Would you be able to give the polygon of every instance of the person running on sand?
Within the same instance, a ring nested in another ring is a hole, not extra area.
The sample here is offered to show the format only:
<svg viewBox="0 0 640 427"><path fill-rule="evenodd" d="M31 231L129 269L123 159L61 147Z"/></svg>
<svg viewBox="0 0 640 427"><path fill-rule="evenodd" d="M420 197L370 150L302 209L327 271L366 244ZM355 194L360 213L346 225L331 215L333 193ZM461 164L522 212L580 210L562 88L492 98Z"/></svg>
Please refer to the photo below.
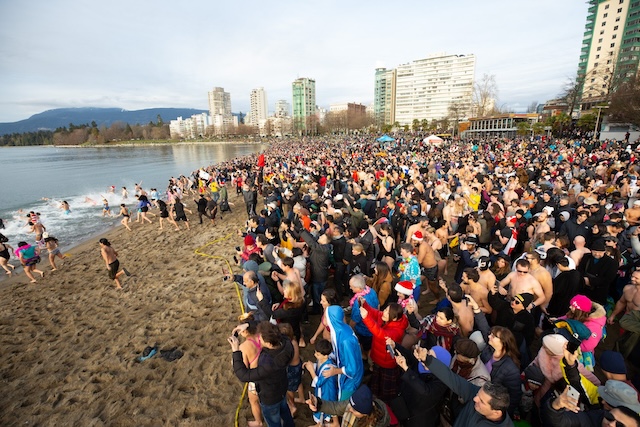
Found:
<svg viewBox="0 0 640 427"><path fill-rule="evenodd" d="M35 240L36 242L39 246L44 244L43 239L44 232L46 232L46 227L40 222L35 222L29 221L28 224L31 227L29 231L35 233Z"/></svg>
<svg viewBox="0 0 640 427"><path fill-rule="evenodd" d="M188 220L186 216L185 211L190 212L188 213L193 214L193 212L185 207L178 197L176 197L173 208L175 213L175 220L176 226L179 230L179 226L177 225L177 221L184 221L186 225L187 230L191 229L190 228Z"/></svg>
<svg viewBox="0 0 640 427"><path fill-rule="evenodd" d="M39 273L41 277L44 277L44 272L36 268L36 264L40 262L40 250L38 247L32 246L25 242L23 241L18 243L18 248L14 252L19 258L23 266L25 273L32 283L37 283L32 273L33 272Z"/></svg>
<svg viewBox="0 0 640 427"><path fill-rule="evenodd" d="M15 269L13 265L8 263L10 256L10 251L15 250L11 246L7 244L8 240L4 235L0 234L0 266L5 270L7 275L11 275ZM11 269L10 271L9 266Z"/></svg>
<svg viewBox="0 0 640 427"><path fill-rule="evenodd" d="M56 271L58 269L55 263L56 256L61 259L65 259L61 252L58 245L58 240L54 237L50 236L44 239L46 248L48 251L48 258L53 271Z"/></svg>
<svg viewBox="0 0 640 427"><path fill-rule="evenodd" d="M118 254L112 247L110 242L105 238L101 238L99 242L101 249L101 254L106 265L106 267L109 272L109 278L113 280L117 289L122 289L119 277L123 274L130 277L130 273L124 268L121 270L119 270L119 262L117 258Z"/></svg>
<svg viewBox="0 0 640 427"><path fill-rule="evenodd" d="M165 219L170 223L174 225L177 231L180 231L179 227L175 221L169 213L167 204L162 200L158 200L159 207L160 211L160 217L159 221L160 225L160 230L164 229L163 228L163 220Z"/></svg>
<svg viewBox="0 0 640 427"><path fill-rule="evenodd" d="M142 222L146 221L152 224L152 221L146 216L149 211L150 203L145 195L137 196L139 201L137 207L138 213L138 217L135 222Z"/></svg>
<svg viewBox="0 0 640 427"><path fill-rule="evenodd" d="M125 226L126 227L128 231L132 231L128 224L131 220L131 213L124 203L120 205L120 213L123 217L122 221L121 219L121 224Z"/></svg>

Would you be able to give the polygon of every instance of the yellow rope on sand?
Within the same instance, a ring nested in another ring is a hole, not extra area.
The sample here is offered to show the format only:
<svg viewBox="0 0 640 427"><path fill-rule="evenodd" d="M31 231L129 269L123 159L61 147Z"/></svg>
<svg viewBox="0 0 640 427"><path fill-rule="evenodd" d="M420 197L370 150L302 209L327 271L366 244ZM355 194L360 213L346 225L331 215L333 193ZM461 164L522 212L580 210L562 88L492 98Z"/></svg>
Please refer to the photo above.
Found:
<svg viewBox="0 0 640 427"><path fill-rule="evenodd" d="M221 238L212 241L203 246L198 248L193 252L197 255L213 259L221 259L226 263L228 268L229 274L232 274L232 269L231 265L225 257L214 255L207 254L201 251L211 245L221 242L230 238L234 233L230 233L225 236ZM245 383L244 388L237 407L235 414L235 418L234 423L235 427L239 426L238 419L239 421L239 415L248 387L248 383ZM244 306L240 292L239 284L234 281L233 283L236 289L241 311L244 316L245 310Z"/></svg>

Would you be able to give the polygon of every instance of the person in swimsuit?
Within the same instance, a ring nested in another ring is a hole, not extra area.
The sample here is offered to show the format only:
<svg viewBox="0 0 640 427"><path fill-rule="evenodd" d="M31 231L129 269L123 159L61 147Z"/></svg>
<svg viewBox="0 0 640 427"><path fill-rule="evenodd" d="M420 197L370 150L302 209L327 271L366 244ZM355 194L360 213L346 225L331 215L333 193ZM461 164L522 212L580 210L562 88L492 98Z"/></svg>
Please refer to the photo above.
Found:
<svg viewBox="0 0 640 427"><path fill-rule="evenodd" d="M135 222L143 221L142 222L146 221L152 224L152 221L146 216L149 212L149 208L151 205L148 199L145 195L138 196L138 203L137 207L138 213L138 217Z"/></svg>
<svg viewBox="0 0 640 427"><path fill-rule="evenodd" d="M58 240L54 237L50 236L44 239L46 247L48 251L48 258L53 271L57 271L57 267L55 263L55 258L58 257L61 259L65 259L61 252L58 246Z"/></svg>
<svg viewBox="0 0 640 427"><path fill-rule="evenodd" d="M44 277L44 272L36 268L36 264L40 262L40 250L38 247L32 246L25 242L23 241L18 243L18 248L14 252L19 258L23 266L25 273L32 283L35 283L36 281L32 273L34 272L38 273L42 277Z"/></svg>
<svg viewBox="0 0 640 427"><path fill-rule="evenodd" d="M239 335L243 337L244 341L240 346L240 350L243 356L243 360L246 367L251 369L258 367L258 359L262 347L259 339L257 335L257 323L250 314L244 318L243 322L232 331L232 335ZM248 388L248 398L252 413L255 419L254 421L248 421L247 425L250 427L262 427L262 413L257 392L255 388L255 383L250 382Z"/></svg>
<svg viewBox="0 0 640 427"><path fill-rule="evenodd" d="M109 204L106 198L102 197L103 208L102 213L102 217L107 216L111 217L112 215L110 209Z"/></svg>
<svg viewBox="0 0 640 427"><path fill-rule="evenodd" d="M0 266L5 270L7 275L11 275L15 269L13 265L8 263L10 256L10 251L15 250L11 246L7 244L8 240L4 235L0 234Z"/></svg>
<svg viewBox="0 0 640 427"><path fill-rule="evenodd" d="M106 267L109 272L109 278L113 280L117 289L122 289L119 277L123 274L130 277L130 273L125 269L119 270L119 262L117 258L118 255L111 245L111 243L105 238L101 238L99 242L101 249L101 254L106 264Z"/></svg>
<svg viewBox="0 0 640 427"><path fill-rule="evenodd" d="M128 224L130 221L131 223L131 217L129 209L128 209L124 203L120 205L120 213L123 217L123 218L120 223L126 227L128 231L132 231Z"/></svg>
<svg viewBox="0 0 640 427"><path fill-rule="evenodd" d="M39 247L43 247L44 245L43 236L46 231L46 227L40 222L33 222L32 220L27 223L31 227L29 231L35 233L35 240Z"/></svg>
<svg viewBox="0 0 640 427"><path fill-rule="evenodd" d="M123 200L129 199L128 198L128 194L129 194L127 189L125 188L127 187L122 187L121 194Z"/></svg>

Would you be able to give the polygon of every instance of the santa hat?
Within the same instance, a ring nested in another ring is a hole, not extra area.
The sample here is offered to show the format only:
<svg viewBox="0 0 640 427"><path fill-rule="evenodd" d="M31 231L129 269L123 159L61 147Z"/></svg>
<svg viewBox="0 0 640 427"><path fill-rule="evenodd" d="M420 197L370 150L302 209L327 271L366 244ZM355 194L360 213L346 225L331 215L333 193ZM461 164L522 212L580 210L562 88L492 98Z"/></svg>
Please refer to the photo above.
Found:
<svg viewBox="0 0 640 427"><path fill-rule="evenodd" d="M517 217L515 216L510 216L512 217L508 217L507 220L508 223L515 224L517 221Z"/></svg>
<svg viewBox="0 0 640 427"><path fill-rule="evenodd" d="M413 293L413 283L410 281L400 281L395 285L394 289L399 293L407 296L411 296Z"/></svg>
<svg viewBox="0 0 640 427"><path fill-rule="evenodd" d="M418 241L422 241L423 240L423 236L422 232L418 230L419 231L414 232L411 238Z"/></svg>

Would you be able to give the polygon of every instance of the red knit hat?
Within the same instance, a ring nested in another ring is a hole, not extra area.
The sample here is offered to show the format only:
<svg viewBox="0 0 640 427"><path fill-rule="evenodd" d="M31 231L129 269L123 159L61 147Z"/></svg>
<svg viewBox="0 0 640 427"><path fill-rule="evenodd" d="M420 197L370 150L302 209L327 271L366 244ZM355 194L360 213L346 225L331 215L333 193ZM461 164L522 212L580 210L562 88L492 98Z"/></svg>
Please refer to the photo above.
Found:
<svg viewBox="0 0 640 427"><path fill-rule="evenodd" d="M247 234L244 239L244 245L246 246L250 246L255 244L255 240L253 236L249 234Z"/></svg>

